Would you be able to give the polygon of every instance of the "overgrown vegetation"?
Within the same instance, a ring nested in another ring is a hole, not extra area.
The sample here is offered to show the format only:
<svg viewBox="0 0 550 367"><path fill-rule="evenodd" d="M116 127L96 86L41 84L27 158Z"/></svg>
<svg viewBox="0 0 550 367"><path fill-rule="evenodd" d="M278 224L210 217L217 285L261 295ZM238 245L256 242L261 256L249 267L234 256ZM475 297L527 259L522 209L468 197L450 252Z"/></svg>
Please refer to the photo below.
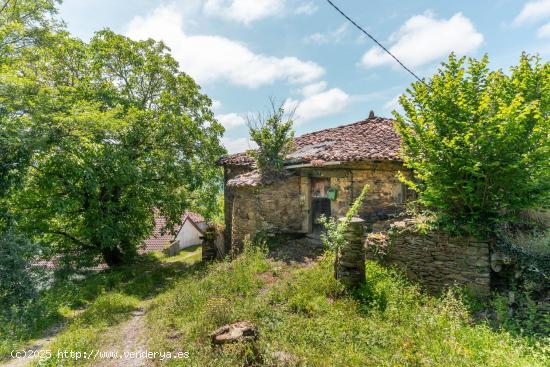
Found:
<svg viewBox="0 0 550 367"><path fill-rule="evenodd" d="M207 272L181 279L174 289L160 296L154 301L148 314L148 321L152 337L150 345L151 350L190 351L190 358L184 362L192 366L240 366L244 365L271 366L282 355L296 365L321 366L385 366L408 365L451 366L545 366L550 362L550 352L546 339L534 340L513 336L503 329L495 331L486 323L475 324L465 302L456 292L450 292L438 298L426 296L397 273L371 262L367 263L366 284L352 295L346 294L340 284L333 278L332 257L327 255L319 264L302 269L286 268L280 263L267 260L262 249L248 247L243 255L232 262L223 262L212 265ZM236 344L215 348L210 345L209 333L222 325L248 319L259 327L260 337L255 347L244 344ZM163 365L179 365L177 361L164 361Z"/></svg>
<svg viewBox="0 0 550 367"><path fill-rule="evenodd" d="M345 245L346 240L344 235L353 217L357 215L362 206L370 187L366 184L359 195L355 200L352 205L346 213L345 217L341 220L333 217L326 218L323 214L319 219L319 223L324 227L325 231L321 235L321 240L326 248L336 253L341 247Z"/></svg>
<svg viewBox="0 0 550 367"><path fill-rule="evenodd" d="M288 114L282 106L276 107L272 100L272 110L266 115L259 113L255 116L249 117L248 122L248 126L251 139L258 145L257 149L248 151L248 154L254 158L257 168L264 174L272 174L280 172L283 168L286 155L292 151L294 134L293 129L292 113Z"/></svg>
<svg viewBox="0 0 550 367"><path fill-rule="evenodd" d="M494 230L495 224L515 218L524 209L548 205L550 197L550 64L538 58L523 54L517 66L511 68L509 75L501 71L490 71L488 57L479 60L459 58L452 55L429 81L414 83L399 100L405 113L395 113L398 130L402 137L402 148L405 165L414 171L414 179L404 181L418 193L418 202L448 229L476 234L485 234Z"/></svg>
<svg viewBox="0 0 550 367"><path fill-rule="evenodd" d="M0 232L0 275L0 310L6 312L18 303L24 304L33 298L37 292L37 284L41 279L39 269L31 267L31 261L36 253L37 247L28 241L26 237L17 234L11 231Z"/></svg>
<svg viewBox="0 0 550 367"><path fill-rule="evenodd" d="M58 350L84 351L105 348L110 341L109 331L129 318L132 311L145 305L149 351L188 351L190 356L184 363L193 366L271 366L283 355L297 365L336 366L387 366L404 365L457 366L546 366L550 361L550 352L547 339L525 337L509 333L505 322L500 323L501 327L473 319L474 304L457 291L451 291L437 298L425 295L398 273L372 262L367 262L365 285L349 294L333 276L333 255L328 253L319 263L306 267L293 266L267 259L265 247L247 244L243 254L234 260L186 268L180 264L159 266L158 260L150 259L137 266L104 272L84 280L56 285L42 296L43 311L49 310L50 314L39 314L38 321L68 319L68 326L48 347L55 357L41 361L41 365L49 366L94 364L93 360L60 359L55 356ZM258 326L261 335L255 345L234 344L216 348L211 346L209 333L222 325L248 319ZM18 345L20 340L6 339L2 333L2 355L6 357L10 350ZM162 360L161 365L181 365L182 360Z"/></svg>

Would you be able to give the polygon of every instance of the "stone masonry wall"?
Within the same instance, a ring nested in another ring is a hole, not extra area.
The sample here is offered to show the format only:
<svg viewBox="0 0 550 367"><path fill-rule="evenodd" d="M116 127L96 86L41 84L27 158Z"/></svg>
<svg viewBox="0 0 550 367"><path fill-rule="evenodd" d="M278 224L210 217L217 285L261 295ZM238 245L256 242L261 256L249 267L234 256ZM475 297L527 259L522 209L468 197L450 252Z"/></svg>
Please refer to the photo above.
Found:
<svg viewBox="0 0 550 367"><path fill-rule="evenodd" d="M297 176L273 185L245 188L225 188L225 234L226 248L229 249L233 243L241 244L245 234L252 235L263 228L278 230L285 232L307 232L311 204L308 198L310 188L307 184L310 177L330 177L330 187L337 189L336 200L331 201L331 213L335 218L344 216L353 202L360 193L364 185L368 184L370 188L359 216L370 223L387 219L389 215L402 211L406 192L397 177L397 173L405 170L400 162L374 161L372 162L357 162L331 166L300 169L295 172ZM247 167L227 166L224 171L225 181L251 169Z"/></svg>
<svg viewBox="0 0 550 367"><path fill-rule="evenodd" d="M311 169L304 169L301 174L316 177L330 177L330 186L337 189L337 199L331 202L331 211L333 216L338 217L344 216L365 185L369 184L369 191L361 210L359 216L369 222L388 219L388 215L397 213L402 210L407 193L403 185L397 177L398 171L406 171L400 162L377 161L375 162L365 162L347 163L332 167Z"/></svg>
<svg viewBox="0 0 550 367"><path fill-rule="evenodd" d="M286 179L267 186L237 188L233 189L232 221L231 228L231 247L240 250L244 239L247 235L253 236L260 231L277 232L300 232L302 228L302 202L300 198L300 176L292 176Z"/></svg>
<svg viewBox="0 0 550 367"><path fill-rule="evenodd" d="M224 188L224 222L225 226L224 233L224 246L226 250L230 250L231 243L232 223L233 206L234 198L234 190L226 186ZM251 168L247 166L224 166L224 186L228 180L251 170Z"/></svg>
<svg viewBox="0 0 550 367"><path fill-rule="evenodd" d="M357 197L365 185L369 184L369 190L359 214L361 217L369 222L388 219L388 215L399 213L402 209L402 205L405 201L406 192L404 186L399 180L397 176L399 171L404 171L403 167L400 163L394 162L380 162L376 163L364 163L356 165L352 172L353 180L353 200Z"/></svg>
<svg viewBox="0 0 550 367"><path fill-rule="evenodd" d="M373 247L380 247L382 242L386 242L382 251L382 261L405 270L409 279L416 281L431 292L438 293L451 285L456 284L469 287L478 294L484 296L488 295L490 291L490 264L489 243L470 237L453 237L443 232L435 231L425 234L416 233L411 225L407 226L404 222L397 222L390 230L386 236L379 234L371 234L367 240L367 252L371 258L376 251Z"/></svg>

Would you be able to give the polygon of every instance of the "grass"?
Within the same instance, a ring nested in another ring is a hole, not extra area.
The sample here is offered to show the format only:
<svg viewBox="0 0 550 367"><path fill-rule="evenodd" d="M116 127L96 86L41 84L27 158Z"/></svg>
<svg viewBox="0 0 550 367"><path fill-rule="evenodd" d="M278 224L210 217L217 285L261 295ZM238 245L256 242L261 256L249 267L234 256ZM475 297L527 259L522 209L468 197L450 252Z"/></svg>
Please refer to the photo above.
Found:
<svg viewBox="0 0 550 367"><path fill-rule="evenodd" d="M248 246L243 255L232 261L222 261L207 266L203 264L187 265L200 249L192 249L174 258L152 257L134 267L101 273L74 284L57 285L56 292L65 296L54 302L53 293L43 295L59 315L72 313L65 329L48 348L52 350L53 358L35 362L42 366L93 365L94 361L56 358L56 351L86 351L105 348L110 330L129 318L133 310L147 304L145 317L149 351L166 352L189 352L189 359L158 360L157 365L178 366L266 366L281 365L276 359L282 355L287 357L287 365L324 366L549 366L550 352L548 340L515 336L503 330L495 330L485 323L475 323L459 293L451 291L437 298L426 295L395 271L367 261L365 285L350 294L333 278L332 260L329 254L317 264L303 268L294 267L267 259L264 249ZM259 328L259 339L254 345L238 344L217 348L211 347L209 333L225 324L243 320L252 321Z"/></svg>
<svg viewBox="0 0 550 367"><path fill-rule="evenodd" d="M172 289L155 299L148 314L148 321L152 339L149 349L168 351L184 350L191 353L185 365L196 366L211 366L274 365L275 355L288 355L295 365L316 366L546 366L550 363L549 350L522 337L515 337L504 331L494 331L485 323L475 324L459 296L452 292L436 298L425 295L396 272L381 267L375 263L367 263L366 285L352 294L347 294L333 278L331 258L327 258L315 266L290 272L282 272L278 265L267 260L261 250L249 250L232 263L223 262L210 266L207 271L182 280ZM260 335L258 342L253 348L238 344L222 348L211 348L208 334L223 324L249 319L258 326ZM181 365L179 361L164 361L163 365Z"/></svg>
<svg viewBox="0 0 550 367"><path fill-rule="evenodd" d="M196 245L190 247L184 248L181 252L174 256L167 256L162 253L154 253L154 256L158 258L161 261L167 263L181 262L189 264L193 264L200 261L202 257L202 245Z"/></svg>
<svg viewBox="0 0 550 367"><path fill-rule="evenodd" d="M11 320L0 328L0 360L9 358L11 352L31 343L32 339L41 337L45 330L57 324L65 325L66 329L56 341L55 347L69 347L77 348L96 344L103 329L125 320L140 301L151 298L162 291L169 289L182 274L189 271L189 265L200 258L200 249L195 249L185 256L170 258L168 263L165 258L149 254L142 257L136 265L96 273L80 280L62 280L41 293L35 301L21 308L18 318Z"/></svg>
<svg viewBox="0 0 550 367"><path fill-rule="evenodd" d="M110 292L101 295L83 312L72 321L64 332L60 334L48 348L52 352L52 357L47 359L39 359L35 361L35 365L44 366L73 366L75 362L81 365L89 364L93 364L93 359L89 359L88 354L93 355L91 351L98 350L102 342L102 337L108 328L116 325L124 321L129 317L131 312L137 308L139 304L139 298L122 293L114 292ZM63 356L62 353L72 351L82 353L82 359L68 358Z"/></svg>

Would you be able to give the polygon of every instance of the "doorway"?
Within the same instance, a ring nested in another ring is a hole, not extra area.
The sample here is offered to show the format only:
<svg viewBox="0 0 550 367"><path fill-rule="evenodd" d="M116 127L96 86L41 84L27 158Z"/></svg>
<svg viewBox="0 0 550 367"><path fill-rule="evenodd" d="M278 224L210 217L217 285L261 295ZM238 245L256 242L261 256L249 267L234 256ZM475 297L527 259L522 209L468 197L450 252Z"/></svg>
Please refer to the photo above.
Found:
<svg viewBox="0 0 550 367"><path fill-rule="evenodd" d="M326 217L331 217L331 203L328 197L328 191L330 187L330 178L311 178L311 195L312 203L311 201L312 214L311 216L312 220L312 224L311 228L314 235L319 235L323 232L323 227L318 223L318 219L323 215Z"/></svg>

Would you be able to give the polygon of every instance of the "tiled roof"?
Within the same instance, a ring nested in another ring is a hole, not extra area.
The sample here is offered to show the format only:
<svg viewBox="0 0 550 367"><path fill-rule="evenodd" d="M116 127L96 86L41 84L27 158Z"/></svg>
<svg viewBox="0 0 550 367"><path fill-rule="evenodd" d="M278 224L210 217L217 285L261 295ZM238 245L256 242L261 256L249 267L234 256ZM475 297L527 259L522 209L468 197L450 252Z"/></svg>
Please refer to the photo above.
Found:
<svg viewBox="0 0 550 367"><path fill-rule="evenodd" d="M287 157L287 164L310 162L319 163L332 161L392 160L399 161L400 139L394 128L394 120L380 117L373 117L358 122L333 128L326 129L302 135L294 139L295 151ZM223 157L217 162L222 165L250 166L254 161L244 152Z"/></svg>
<svg viewBox="0 0 550 367"><path fill-rule="evenodd" d="M193 212L187 211L189 212L186 212L182 220L182 223L185 222L186 218L188 217L194 222L197 224L205 221L204 217L203 217L199 214Z"/></svg>
<svg viewBox="0 0 550 367"><path fill-rule="evenodd" d="M262 175L258 170L255 170L239 175L234 178L227 181L226 186L231 187L252 187L262 185L269 185L292 175L292 173L285 171L281 172L276 175Z"/></svg>
<svg viewBox="0 0 550 367"><path fill-rule="evenodd" d="M167 245L174 241L176 236L182 225L177 225L173 228L173 232L166 228L166 218L159 216L155 216L155 227L150 237L144 241L140 252L147 252L162 251ZM201 215L191 212L186 212L182 218L181 224L182 222L183 224L188 217L197 224L205 221Z"/></svg>
<svg viewBox="0 0 550 367"><path fill-rule="evenodd" d="M254 163L253 159L245 152L240 152L242 153L237 153L224 156L220 158L217 162L217 164L222 165L246 166L250 166Z"/></svg>

